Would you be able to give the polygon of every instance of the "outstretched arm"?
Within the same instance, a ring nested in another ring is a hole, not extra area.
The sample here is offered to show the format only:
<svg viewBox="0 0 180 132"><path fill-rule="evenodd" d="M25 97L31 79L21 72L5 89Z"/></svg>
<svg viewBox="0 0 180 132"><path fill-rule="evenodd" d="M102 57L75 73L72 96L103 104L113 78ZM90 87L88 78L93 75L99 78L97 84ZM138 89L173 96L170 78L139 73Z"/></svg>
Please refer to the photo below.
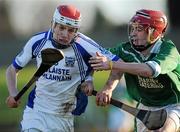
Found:
<svg viewBox="0 0 180 132"><path fill-rule="evenodd" d="M145 77L149 77L153 76L153 70L145 63L129 63L121 61L116 61L118 62L113 62L112 66L114 70L115 69L128 73L135 75L143 76Z"/></svg>
<svg viewBox="0 0 180 132"><path fill-rule="evenodd" d="M144 63L133 63L123 62L122 60L116 61L112 61L108 60L105 56L98 54L97 56L91 57L90 61L89 62L95 71L96 70L109 70L111 69L120 71L125 73L129 73L134 75L138 75L146 77L152 77L154 73L153 70L148 64Z"/></svg>
<svg viewBox="0 0 180 132"><path fill-rule="evenodd" d="M101 91L98 92L96 96L96 104L99 106L105 106L109 104L110 104L110 102L112 95L113 90L115 89L117 85L123 74L123 73L120 72L116 70L112 70L107 81L105 85L101 90Z"/></svg>
<svg viewBox="0 0 180 132"><path fill-rule="evenodd" d="M17 74L19 70L15 69L13 65L11 65L7 68L6 73L6 80L9 93L9 97L7 97L6 102L8 106L8 107L13 108L19 107L18 106L20 102L21 101L16 101L14 100L14 96L16 96L18 92L17 87Z"/></svg>

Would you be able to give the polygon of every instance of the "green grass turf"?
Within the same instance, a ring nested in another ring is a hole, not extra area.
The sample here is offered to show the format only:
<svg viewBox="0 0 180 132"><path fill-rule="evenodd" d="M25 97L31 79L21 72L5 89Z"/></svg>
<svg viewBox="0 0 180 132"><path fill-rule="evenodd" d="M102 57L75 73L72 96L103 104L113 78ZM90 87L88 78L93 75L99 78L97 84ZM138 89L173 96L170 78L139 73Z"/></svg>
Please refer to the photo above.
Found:
<svg viewBox="0 0 180 132"><path fill-rule="evenodd" d="M19 120L20 122L22 116L21 116L26 103L27 97L27 95L30 90L23 96L21 100L21 104L18 108L14 108L12 109L8 108L5 102L9 94L8 93L8 88L7 90L5 71L7 67L1 67L0 72L0 104L0 124L10 124L19 123ZM35 70L33 67L28 67L20 71L18 78L18 89L20 90L26 83L31 77Z"/></svg>

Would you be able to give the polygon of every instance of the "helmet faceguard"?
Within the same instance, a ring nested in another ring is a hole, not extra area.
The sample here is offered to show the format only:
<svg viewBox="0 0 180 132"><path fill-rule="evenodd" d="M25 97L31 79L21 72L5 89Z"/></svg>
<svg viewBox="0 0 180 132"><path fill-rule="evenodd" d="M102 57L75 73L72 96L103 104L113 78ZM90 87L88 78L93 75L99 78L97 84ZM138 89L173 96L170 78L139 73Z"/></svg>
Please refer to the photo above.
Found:
<svg viewBox="0 0 180 132"><path fill-rule="evenodd" d="M143 9L138 11L137 11L135 15L134 15L130 21L128 26L129 28L128 33L130 42L133 43L133 35L132 37L131 32L135 30L138 31L142 30L146 31L147 35L148 35L147 39L147 43L150 44L154 44L159 38L163 37L164 34L166 30L167 26L167 19L165 15L160 11L148 10ZM146 49L150 46L146 46L148 47L144 49Z"/></svg>
<svg viewBox="0 0 180 132"><path fill-rule="evenodd" d="M147 44L147 39L148 37L147 33L148 35L149 24L140 24L136 22L131 22L133 23L129 23L128 29L129 39L134 49L141 52L142 51L143 51L151 46L150 44ZM140 34L142 35L138 35L135 33L139 32L142 32L142 31L144 32Z"/></svg>
<svg viewBox="0 0 180 132"><path fill-rule="evenodd" d="M80 26L81 19L81 15L79 11L73 6L69 5L61 5L56 8L53 16L52 25L51 29L53 34L52 37L54 41L56 47L58 47L62 49L67 48L70 46L77 34L77 32ZM68 26L69 30L71 35L73 32L73 36L69 35L67 36L71 38L67 38L58 32L62 31L60 30L59 29L64 26ZM58 29L57 25L58 26L60 27ZM70 42L65 42L65 41L69 41ZM59 23L61 25L58 25ZM66 38L67 40L64 39Z"/></svg>

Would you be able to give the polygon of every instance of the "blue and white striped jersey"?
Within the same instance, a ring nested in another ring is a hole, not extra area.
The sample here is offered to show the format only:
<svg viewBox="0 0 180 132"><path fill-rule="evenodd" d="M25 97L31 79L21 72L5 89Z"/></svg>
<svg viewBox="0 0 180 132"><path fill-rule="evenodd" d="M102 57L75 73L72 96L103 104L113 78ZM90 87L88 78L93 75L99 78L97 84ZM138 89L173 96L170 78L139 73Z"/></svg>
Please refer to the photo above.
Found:
<svg viewBox="0 0 180 132"><path fill-rule="evenodd" d="M81 82L83 80L88 76L92 69L88 63L89 58L96 55L96 52L99 52L106 56L112 60L118 60L119 58L103 48L91 39L84 35L79 32L76 37L71 46L65 49L57 49L63 51L65 58L60 61L54 65L46 72L36 81L36 86L30 94L28 106L36 110L54 114L60 114L64 116L69 116L76 105L76 99L75 95L77 87ZM53 40L52 42L52 33L50 29L49 31L40 33L32 37L26 44L23 49L15 58L13 62L14 67L18 69L22 69L32 58L36 59L37 67L39 67L41 63L41 56L40 54L41 50L48 48L56 48Z"/></svg>

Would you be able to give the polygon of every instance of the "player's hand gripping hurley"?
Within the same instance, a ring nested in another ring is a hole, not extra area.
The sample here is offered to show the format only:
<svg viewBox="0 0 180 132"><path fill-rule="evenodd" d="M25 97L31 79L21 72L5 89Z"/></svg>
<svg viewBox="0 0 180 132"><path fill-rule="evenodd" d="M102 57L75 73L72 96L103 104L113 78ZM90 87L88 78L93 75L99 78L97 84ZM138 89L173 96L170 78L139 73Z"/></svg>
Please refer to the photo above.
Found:
<svg viewBox="0 0 180 132"><path fill-rule="evenodd" d="M35 74L33 76L29 81L22 89L14 98L16 101L20 99L21 97L28 89L37 79L38 81L38 78L52 66L56 63L64 58L64 57L63 53L58 50L52 48L48 48L41 51L42 62L40 66L37 70Z"/></svg>
<svg viewBox="0 0 180 132"><path fill-rule="evenodd" d="M127 105L121 102L111 98L110 104L120 108L129 113L133 115L144 123L145 126L150 130L156 130L160 128L164 125L165 122L167 117L167 113L165 109L164 109L153 111L138 109ZM97 92L98 91L93 90L92 93L92 95L96 96Z"/></svg>

